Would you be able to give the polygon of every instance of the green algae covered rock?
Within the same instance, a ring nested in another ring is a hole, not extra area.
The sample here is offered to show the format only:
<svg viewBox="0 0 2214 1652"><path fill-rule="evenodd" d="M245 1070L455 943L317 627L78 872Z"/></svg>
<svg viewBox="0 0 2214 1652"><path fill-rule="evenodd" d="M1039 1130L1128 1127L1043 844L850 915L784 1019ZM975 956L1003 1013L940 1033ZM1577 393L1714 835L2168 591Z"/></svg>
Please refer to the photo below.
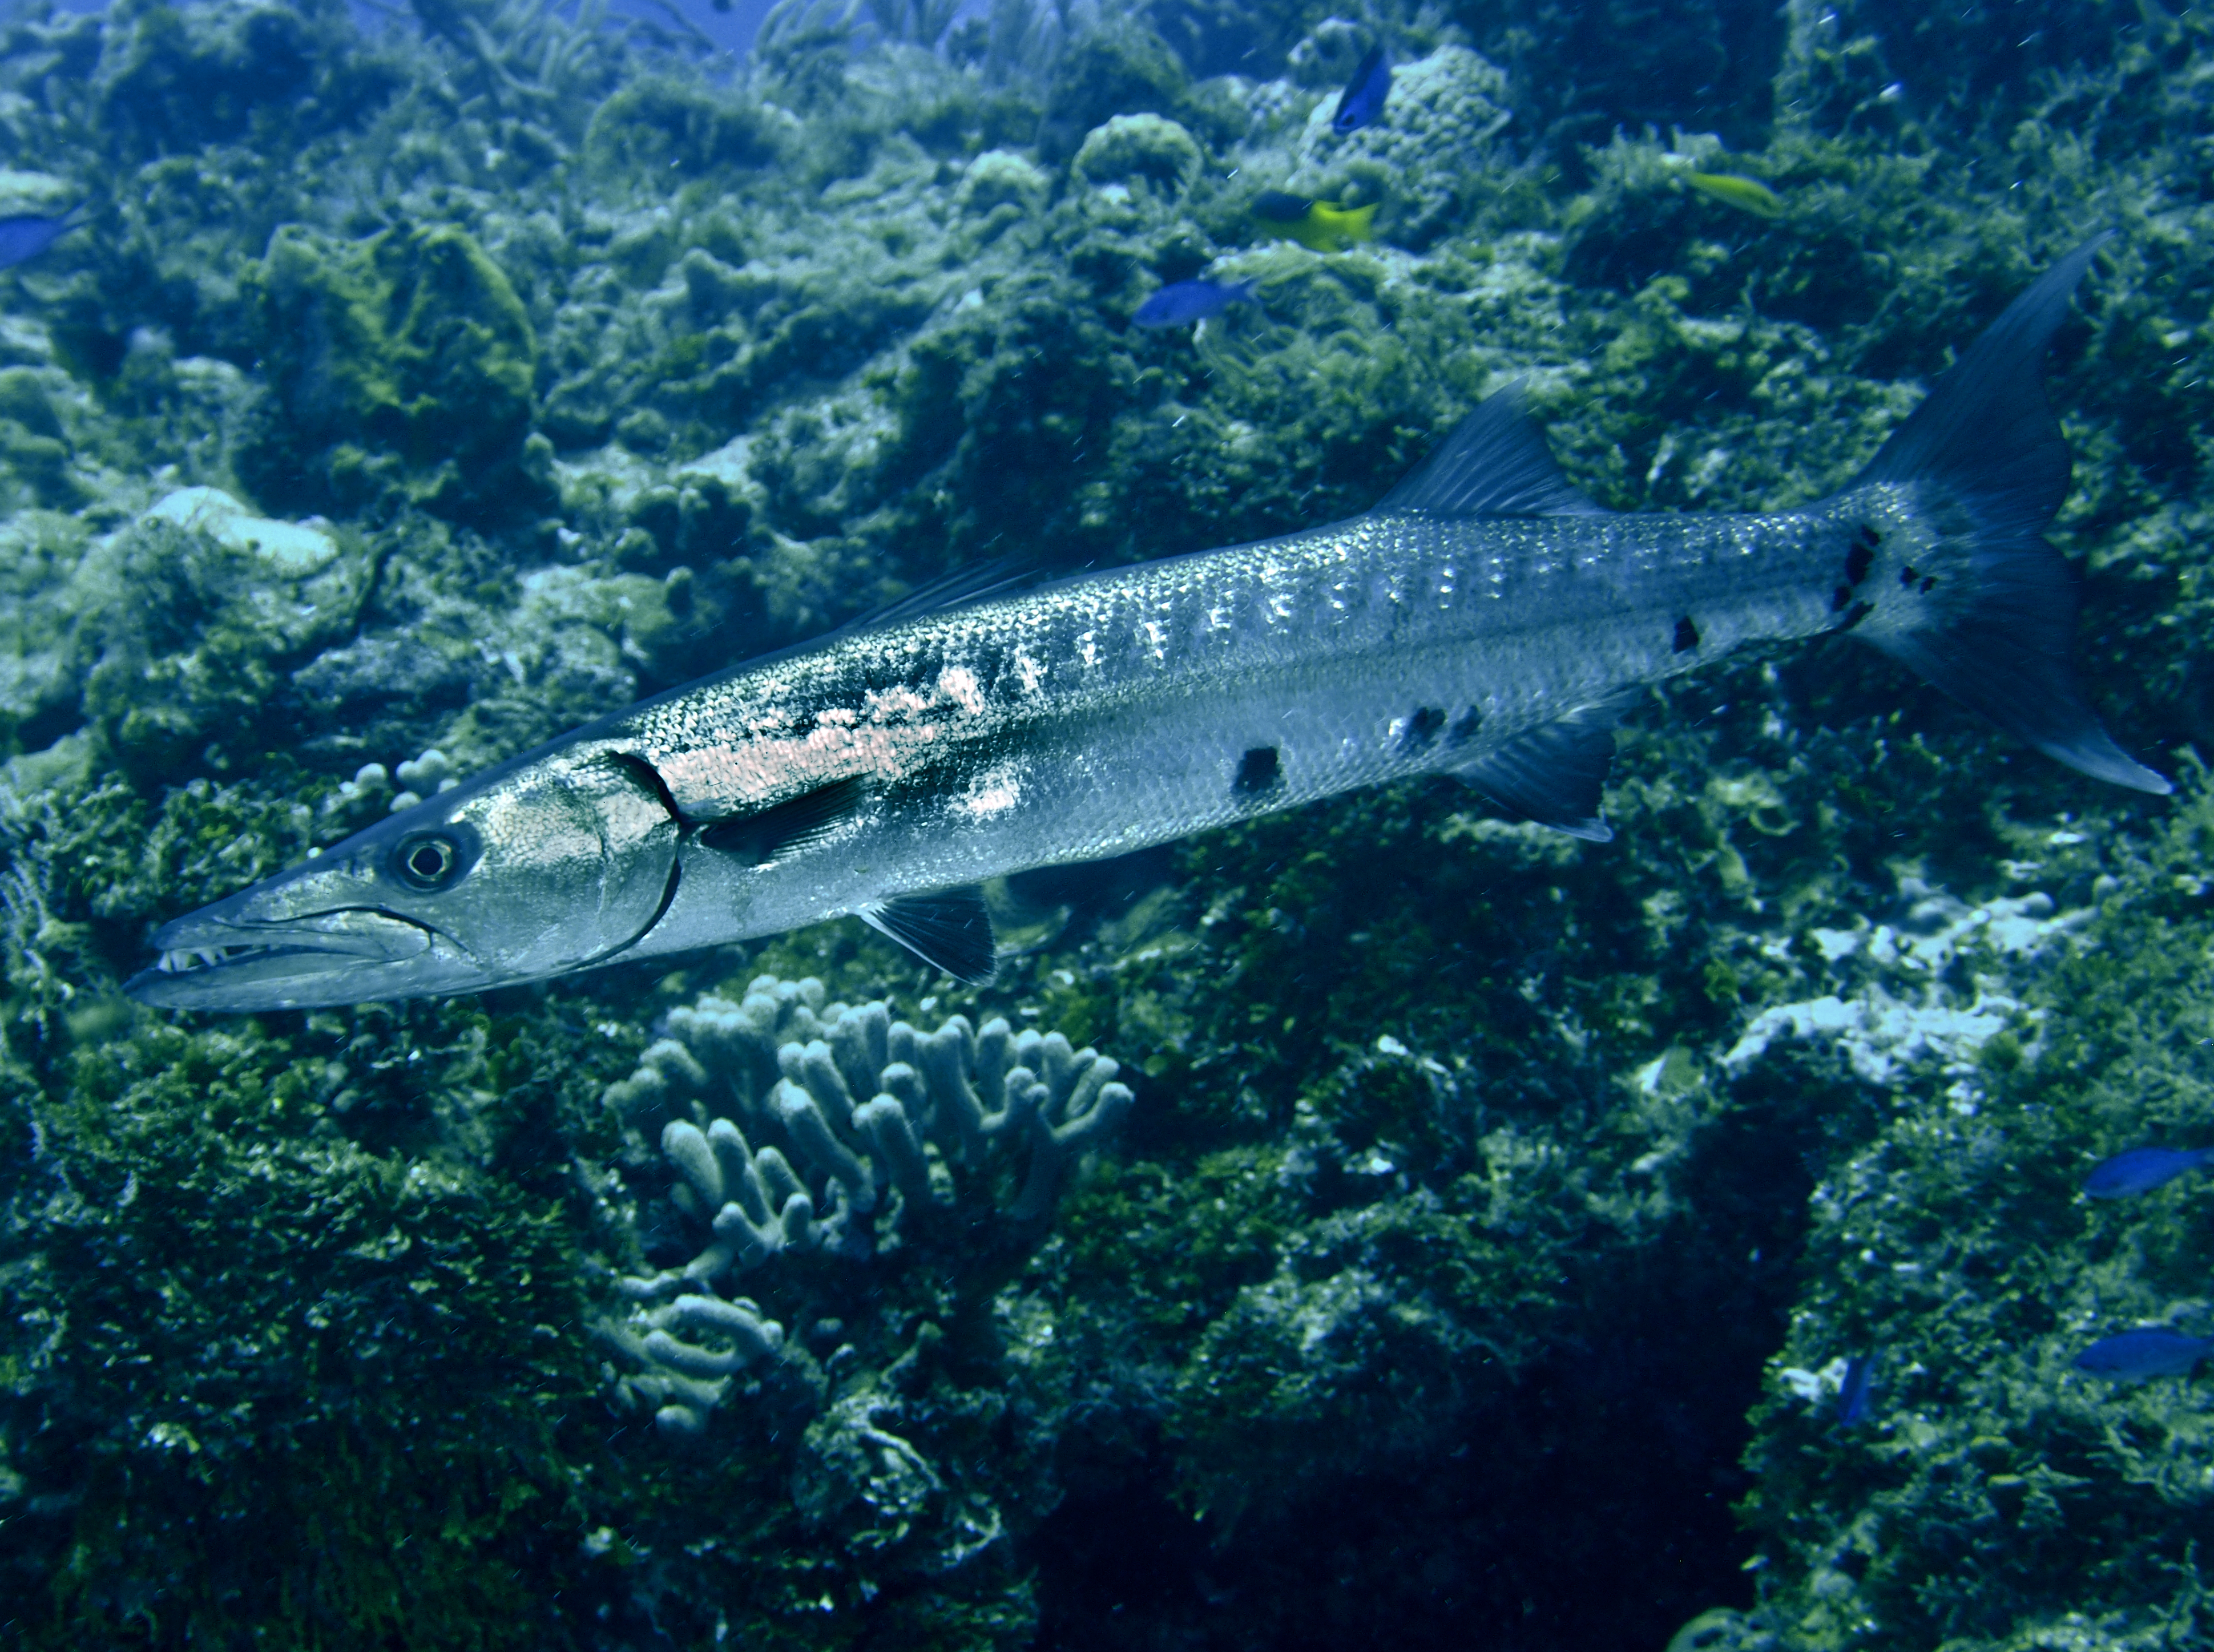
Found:
<svg viewBox="0 0 2214 1652"><path fill-rule="evenodd" d="M1190 185L1204 161L1199 146L1184 127L1158 115L1144 114L1132 116L1118 115L1087 136L1072 163L1076 173L1096 184L1120 181L1135 175L1176 192Z"/></svg>
<svg viewBox="0 0 2214 1652"><path fill-rule="evenodd" d="M264 363L276 401L275 415L240 457L248 479L276 497L359 503L374 445L395 448L428 477L411 485L429 499L481 501L492 486L513 480L531 412L537 347L529 316L505 274L462 229L429 226L350 246L301 229L279 230L253 283Z"/></svg>
<svg viewBox="0 0 2214 1652"><path fill-rule="evenodd" d="M15 1188L45 1203L49 1241L36 1267L11 1275L7 1294L24 1332L7 1365L12 1638L40 1644L34 1618L52 1612L82 1643L113 1643L150 1609L131 1557L164 1554L159 1617L196 1637L250 1635L456 1637L491 1619L528 1618L531 1591L486 1568L578 1495L564 1478L516 1472L519 1454L542 1462L559 1448L560 1395L590 1385L590 1364L551 1332L577 1310L576 1259L547 1193L515 1186L497 1198L481 1179L335 1138L327 1123L337 1113L385 1106L411 1046L450 1084L483 1072L483 1039L458 1026L426 1045L405 1036L378 1058L357 1040L266 1043L251 1032L192 1035L165 1028L82 1052L71 1113L27 1106L18 1088L7 1112L12 1155L32 1131L67 1146ZM471 1483L492 1492L462 1515L450 1499ZM415 1551L426 1526L441 1533L428 1554ZM404 1452L374 1443L406 1436Z"/></svg>
<svg viewBox="0 0 2214 1652"><path fill-rule="evenodd" d="M1326 98L1316 103L1298 140L1299 166L1287 185L1294 192L1335 200L1380 202L1379 232L1397 244L1421 247L1465 219L1487 180L1495 188L1503 168L1496 141L1513 121L1506 74L1476 53L1459 46L1443 46L1426 56L1397 66L1384 119L1340 138L1330 129L1336 100Z"/></svg>
<svg viewBox="0 0 2214 1652"><path fill-rule="evenodd" d="M665 176L670 170L688 179L727 169L749 170L773 165L784 157L795 130L789 116L732 93L718 94L683 79L655 77L627 85L599 104L584 134L586 163L606 174Z"/></svg>
<svg viewBox="0 0 2214 1652"><path fill-rule="evenodd" d="M2021 998L2003 1029L1950 1064L1926 1061L1892 1079L1893 1118L1815 1189L1808 1242L1814 1275L1772 1367L1748 1460L1761 1471L1745 1507L1775 1574L1763 1623L1788 1645L1852 1644L1878 1625L1886 1638L1916 1645L2058 1644L2092 1623L2102 1636L2065 1643L2130 1645L2169 1616L2193 1582L2206 1442L2187 1379L2124 1386L2071 1369L2073 1356L2097 1338L2143 1323L2198 1324L2203 1292L2202 1191L2194 1183L2109 1204L2086 1199L2082 1178L2103 1156L2150 1141L2194 1141L2206 1129L2202 948L2209 921L2196 868L2211 823L2203 774L2166 826L2144 838L2100 829L2022 832L2022 875L2054 892L2051 939L2012 971ZM1850 1352L1877 1359L1866 1419L1837 1427L1833 1361ZM1960 1583L1961 1554L1974 1556L1975 1588Z"/></svg>
<svg viewBox="0 0 2214 1652"><path fill-rule="evenodd" d="M16 367L0 370L0 450L19 485L27 486L31 497L26 503L65 506L81 503L83 497L69 475L70 444L48 391L52 381L32 368Z"/></svg>
<svg viewBox="0 0 2214 1652"><path fill-rule="evenodd" d="M1133 17L1113 17L1099 27L1079 34L1055 64L1038 136L1041 149L1051 159L1063 162L1078 149L1085 136L1116 115L1177 114L1187 98L1190 77L1182 63L1160 36Z"/></svg>
<svg viewBox="0 0 2214 1652"><path fill-rule="evenodd" d="M381 65L356 54L344 6L329 0L203 8L141 0L117 9L104 30L89 90L98 103L100 131L108 146L140 155L188 152L199 147L248 137L258 126L341 120L359 103L390 88L391 81Z"/></svg>
<svg viewBox="0 0 2214 1652"><path fill-rule="evenodd" d="M557 8L444 0L371 41L337 7L212 1L11 19L0 62L4 210L93 204L86 226L0 281L0 1637L21 1644L1213 1646L2124 1647L2189 1640L2205 1522L2194 1381L2113 1387L2069 1363L2089 1340L2140 1322L2208 1332L2202 1182L2113 1204L2080 1197L2088 1167L2133 1143L2204 1142L2206 792L2181 747L2207 740L2207 36L2186 16L1910 17L1893 6L1674 8L1006 7L952 26L932 7L787 8L743 71ZM2125 743L2192 777L2172 806L2101 794L1843 643L1744 657L1671 682L1629 719L1599 848L1498 821L1445 780L1247 823L1128 868L993 891L1017 954L989 991L949 989L851 924L468 1001L218 1021L150 1016L117 992L160 922L323 849L394 804L690 675L812 635L971 560L1013 552L1066 570L1260 537L1365 509L1484 393L1519 376L1578 485L1623 510L1777 509L1844 485L1958 350L2052 255L2119 225L2048 375L2079 463L2055 537L2084 571L2084 675ZM667 1069L687 1017L765 972L927 1025L1001 1018L1115 1052L1135 1094L1121 1134L1016 1245L998 1243L1015 1171L870 1257L795 1248L751 1301L784 1334L689 1439L634 1409L628 1287L704 1253L674 1162L602 1100ZM1326 254L1270 239L1251 209L1270 187L1378 204L1376 241ZM1255 300L1193 329L1131 326L1148 293L1198 276L1257 282ZM1339 136L1334 95L1371 43L1396 65L1385 119ZM1686 184L1695 170L1758 179L1784 207L1756 218ZM1840 1419L1842 1386L1867 1358L1868 1415Z"/></svg>
<svg viewBox="0 0 2214 1652"><path fill-rule="evenodd" d="M230 496L204 487L171 494L134 522L91 546L64 538L20 541L19 556L38 553L45 578L36 589L41 627L22 639L20 715L59 733L86 722L100 733L109 759L145 784L234 766L272 735L281 671L342 636L356 618L366 575L362 562L322 529L253 517Z"/></svg>

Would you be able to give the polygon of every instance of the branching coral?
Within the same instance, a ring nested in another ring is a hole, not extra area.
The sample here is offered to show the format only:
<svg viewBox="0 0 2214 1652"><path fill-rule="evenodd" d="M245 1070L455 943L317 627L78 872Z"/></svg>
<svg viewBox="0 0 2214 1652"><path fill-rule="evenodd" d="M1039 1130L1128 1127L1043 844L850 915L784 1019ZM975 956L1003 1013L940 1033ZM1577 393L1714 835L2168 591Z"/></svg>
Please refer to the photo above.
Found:
<svg viewBox="0 0 2214 1652"><path fill-rule="evenodd" d="M669 1017L669 1035L648 1047L633 1075L608 1087L604 1101L630 1126L652 1130L676 1175L669 1199L706 1242L687 1265L621 1280L621 1292L642 1306L627 1326L605 1332L609 1344L648 1370L623 1381L632 1399L651 1402L665 1432L697 1433L735 1374L781 1346L784 1328L749 1301L725 1301L714 1288L786 1253L815 1252L859 1260L920 1241L938 1230L996 1224L1024 1248L1049 1224L1071 1163L1113 1130L1134 1100L1116 1062L1056 1033L1016 1032L1000 1017L978 1029L957 1015L928 1034L892 1017L887 1003L825 1005L822 982L756 978L738 1003L712 995ZM1012 1198L994 1209L994 1186L1023 1169ZM679 1340L679 1330L713 1339L708 1344Z"/></svg>
<svg viewBox="0 0 2214 1652"><path fill-rule="evenodd" d="M764 15L754 41L755 55L786 74L795 58L830 47L849 51L865 31L882 41L935 49L945 41L964 8L956 0L777 0ZM1041 79L1049 73L1070 38L1100 23L1100 9L1096 0L995 0L967 26L982 36L980 51L959 55L981 57L984 71L993 80L1022 75Z"/></svg>
<svg viewBox="0 0 2214 1652"><path fill-rule="evenodd" d="M468 76L492 108L509 115L537 118L577 136L582 118L605 91L614 67L607 38L615 20L602 0L582 0L572 17L551 0L505 0L495 7L481 0L417 0L414 8L427 33L447 39L461 50L470 66ZM623 17L619 23L635 26L639 20Z"/></svg>

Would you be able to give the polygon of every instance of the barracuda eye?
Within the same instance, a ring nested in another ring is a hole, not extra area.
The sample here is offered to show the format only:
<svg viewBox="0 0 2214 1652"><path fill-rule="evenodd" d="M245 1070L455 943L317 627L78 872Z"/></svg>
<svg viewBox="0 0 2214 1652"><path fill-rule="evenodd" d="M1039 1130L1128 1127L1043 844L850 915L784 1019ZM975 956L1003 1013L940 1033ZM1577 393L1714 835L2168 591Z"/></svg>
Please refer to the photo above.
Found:
<svg viewBox="0 0 2214 1652"><path fill-rule="evenodd" d="M388 863L391 874L410 888L428 893L450 887L464 875L475 859L474 844L457 831L449 828L413 832L400 839L390 852Z"/></svg>

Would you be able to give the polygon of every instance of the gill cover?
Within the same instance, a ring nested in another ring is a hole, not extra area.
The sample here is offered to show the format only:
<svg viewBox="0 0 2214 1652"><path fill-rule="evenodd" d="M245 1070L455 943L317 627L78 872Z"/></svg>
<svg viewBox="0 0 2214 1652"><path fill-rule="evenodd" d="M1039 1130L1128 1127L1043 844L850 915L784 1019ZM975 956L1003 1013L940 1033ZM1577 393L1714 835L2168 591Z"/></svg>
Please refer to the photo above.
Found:
<svg viewBox="0 0 2214 1652"><path fill-rule="evenodd" d="M163 958L125 984L131 996L156 1007L230 1011L304 1008L474 991L572 971L613 958L651 929L675 893L679 829L645 765L619 750L596 744L525 759L359 832L315 859L168 924L153 937Z"/></svg>

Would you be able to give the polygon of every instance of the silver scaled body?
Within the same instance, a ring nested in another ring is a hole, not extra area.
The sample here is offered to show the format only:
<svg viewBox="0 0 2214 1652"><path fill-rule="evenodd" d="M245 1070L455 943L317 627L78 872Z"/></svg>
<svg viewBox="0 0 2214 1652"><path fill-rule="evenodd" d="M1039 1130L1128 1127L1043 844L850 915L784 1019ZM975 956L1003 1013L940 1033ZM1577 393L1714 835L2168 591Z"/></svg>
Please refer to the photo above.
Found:
<svg viewBox="0 0 2214 1652"><path fill-rule="evenodd" d="M1821 515L1537 518L1468 523L1384 513L1325 529L1105 573L835 642L647 704L612 721L597 740L651 766L684 818L699 822L741 816L850 779L867 788L857 812L786 858L749 867L690 838L679 849L680 886L669 912L634 951L681 949L866 911L900 893L962 885L1028 868L1120 855L1240 818L1404 777L1466 768L1532 729L1753 641L1802 637L1843 623L1836 596L1847 555L1845 524L1881 511L1873 497L1857 515L1845 500Z"/></svg>

